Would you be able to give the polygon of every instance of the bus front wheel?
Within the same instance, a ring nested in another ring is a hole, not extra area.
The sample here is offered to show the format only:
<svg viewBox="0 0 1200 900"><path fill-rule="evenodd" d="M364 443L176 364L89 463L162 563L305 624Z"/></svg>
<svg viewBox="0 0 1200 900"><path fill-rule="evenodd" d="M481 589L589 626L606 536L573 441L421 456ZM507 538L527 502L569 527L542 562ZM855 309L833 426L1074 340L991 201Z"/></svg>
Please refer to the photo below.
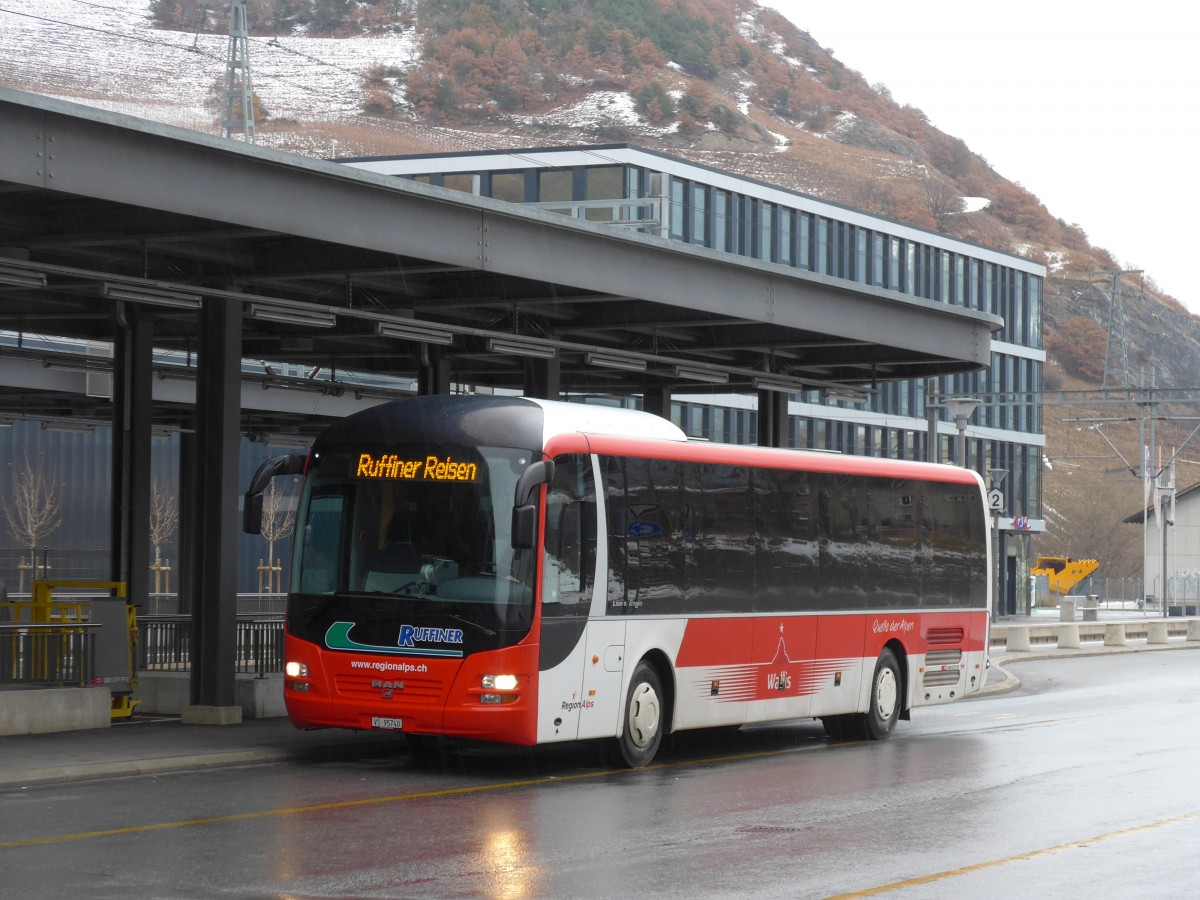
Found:
<svg viewBox="0 0 1200 900"><path fill-rule="evenodd" d="M644 767L653 759L662 741L664 723L663 704L663 692L660 678L655 668L645 660L636 667L628 689L623 729L618 740L621 760L631 768Z"/></svg>
<svg viewBox="0 0 1200 900"><path fill-rule="evenodd" d="M862 717L863 732L868 740L882 740L891 735L901 712L903 682L900 672L900 666L893 651L884 648L877 662L872 680L869 711Z"/></svg>

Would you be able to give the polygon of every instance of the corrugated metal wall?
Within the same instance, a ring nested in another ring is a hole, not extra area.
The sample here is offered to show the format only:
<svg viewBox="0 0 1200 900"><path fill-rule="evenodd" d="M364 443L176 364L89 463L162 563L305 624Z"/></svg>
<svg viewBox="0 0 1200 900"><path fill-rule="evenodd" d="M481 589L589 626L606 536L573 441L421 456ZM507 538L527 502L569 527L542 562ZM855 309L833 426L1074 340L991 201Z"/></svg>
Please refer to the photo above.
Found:
<svg viewBox="0 0 1200 900"><path fill-rule="evenodd" d="M15 480L26 463L41 470L58 503L58 527L38 542L36 553L39 567L44 555L49 564L49 577L106 580L109 576L111 480L111 433L109 428L98 428L91 434L67 433L44 429L40 422L16 420L12 427L0 427L0 579L10 594L18 592L21 582L20 561L29 562L30 552L14 537L4 510L13 506ZM152 441L152 477L179 498L179 435L174 433ZM267 544L260 536L242 535L239 529L237 592L256 593L259 583L258 562L267 556ZM258 465L272 454L267 447L243 439L238 490L240 496ZM180 584L178 530L160 550L164 559L171 561L170 586L174 592ZM287 563L290 558L291 537L276 545L275 556L283 561L283 589L287 589ZM30 572L25 572L24 587L28 590Z"/></svg>

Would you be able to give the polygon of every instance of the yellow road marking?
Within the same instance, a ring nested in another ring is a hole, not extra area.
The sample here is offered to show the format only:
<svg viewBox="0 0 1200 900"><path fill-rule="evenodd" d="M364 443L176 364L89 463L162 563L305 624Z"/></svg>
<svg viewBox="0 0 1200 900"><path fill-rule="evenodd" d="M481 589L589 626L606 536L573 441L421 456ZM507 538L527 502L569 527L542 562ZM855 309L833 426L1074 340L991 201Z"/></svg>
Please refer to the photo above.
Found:
<svg viewBox="0 0 1200 900"><path fill-rule="evenodd" d="M1170 826L1200 819L1200 811L1190 813L1079 840L984 862L857 891L830 896L824 900L851 900L879 895L914 887L922 886L1018 862L1055 854L1101 842L1114 840L1152 831Z"/></svg>

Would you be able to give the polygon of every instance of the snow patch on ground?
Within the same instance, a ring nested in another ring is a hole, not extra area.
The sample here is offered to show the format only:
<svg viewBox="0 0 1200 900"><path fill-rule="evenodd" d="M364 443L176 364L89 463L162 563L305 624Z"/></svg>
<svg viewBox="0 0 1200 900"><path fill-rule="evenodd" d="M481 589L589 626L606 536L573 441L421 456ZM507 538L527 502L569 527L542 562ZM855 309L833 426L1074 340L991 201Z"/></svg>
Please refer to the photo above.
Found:
<svg viewBox="0 0 1200 900"><path fill-rule="evenodd" d="M0 84L194 130L218 132L229 37L152 29L149 0L105 0L104 4L56 0L36 0L25 15L0 11ZM254 91L273 117L333 121L359 115L361 103L361 74L376 65L405 70L420 59L420 44L412 29L402 34L343 39L286 37L274 39L252 37L247 44ZM79 85L94 86L97 97L80 96ZM128 100L112 101L113 96L126 96Z"/></svg>
<svg viewBox="0 0 1200 900"><path fill-rule="evenodd" d="M674 133L678 128L678 122L666 127L653 126L637 111L635 101L627 91L596 91L571 104L559 107L546 113L532 116L512 115L506 117L511 122L530 126L553 125L596 130L607 127L619 127L634 128L647 135L652 134L664 135Z"/></svg>
<svg viewBox="0 0 1200 900"><path fill-rule="evenodd" d="M1044 254L1046 258L1045 263L1048 270L1055 273L1063 271L1066 267L1068 263L1068 254L1064 251L1048 251Z"/></svg>

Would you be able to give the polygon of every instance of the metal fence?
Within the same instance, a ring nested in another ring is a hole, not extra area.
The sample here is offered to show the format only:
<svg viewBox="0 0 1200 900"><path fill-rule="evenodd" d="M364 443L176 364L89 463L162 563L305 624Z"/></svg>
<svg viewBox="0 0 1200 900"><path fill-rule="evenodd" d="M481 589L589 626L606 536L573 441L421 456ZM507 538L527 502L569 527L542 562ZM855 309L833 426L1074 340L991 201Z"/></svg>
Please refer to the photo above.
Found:
<svg viewBox="0 0 1200 900"><path fill-rule="evenodd" d="M1131 605L1135 606L1143 601L1143 585L1140 577L1104 577L1094 573L1085 579L1072 589L1071 595L1097 595L1102 606L1126 607ZM1058 601L1052 597L1049 587L1049 578L1045 575L1033 575L1030 579L1032 583L1036 606L1047 606Z"/></svg>
<svg viewBox="0 0 1200 900"><path fill-rule="evenodd" d="M238 616L283 616L285 609L286 595L282 593L238 593L236 600L236 611ZM150 593L143 602L138 604L140 616L165 616L186 614L187 610L183 609L179 595L172 593Z"/></svg>
<svg viewBox="0 0 1200 900"><path fill-rule="evenodd" d="M151 671L191 671L193 619L186 615L138 616L137 669ZM238 616L236 623L235 656L235 672L248 673L263 677L268 674L281 673L283 669L284 620L280 617Z"/></svg>
<svg viewBox="0 0 1200 900"><path fill-rule="evenodd" d="M96 657L96 637L100 626L84 624L0 624L0 686L83 686L91 682L94 676Z"/></svg>

